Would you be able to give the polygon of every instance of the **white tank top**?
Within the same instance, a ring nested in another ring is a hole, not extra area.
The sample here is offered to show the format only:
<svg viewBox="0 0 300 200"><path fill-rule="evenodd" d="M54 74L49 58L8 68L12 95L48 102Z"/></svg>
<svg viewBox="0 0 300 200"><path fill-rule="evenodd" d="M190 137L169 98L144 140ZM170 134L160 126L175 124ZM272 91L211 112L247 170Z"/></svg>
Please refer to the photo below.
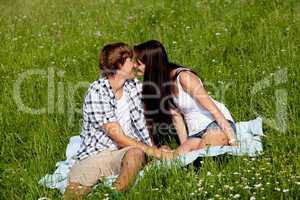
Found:
<svg viewBox="0 0 300 200"><path fill-rule="evenodd" d="M127 95L124 90L122 96L120 99L116 100L116 108L117 106L116 112L116 116L119 123L125 135L132 137L132 131L130 115L129 107L127 101Z"/></svg>
<svg viewBox="0 0 300 200"><path fill-rule="evenodd" d="M182 71L190 71L189 69L183 68L178 68L177 71L178 75L176 81L178 89L178 96L173 96L174 103L176 104L183 114L186 121L189 136L196 134L205 129L211 122L215 121L215 120L211 113L203 107L191 96L186 92L185 92L180 83L180 79L179 79L181 70ZM226 119L231 121L234 122L234 121L229 111L225 106L225 105L216 101L211 97L210 97L212 100L223 114ZM199 79L201 83L202 84L201 80Z"/></svg>

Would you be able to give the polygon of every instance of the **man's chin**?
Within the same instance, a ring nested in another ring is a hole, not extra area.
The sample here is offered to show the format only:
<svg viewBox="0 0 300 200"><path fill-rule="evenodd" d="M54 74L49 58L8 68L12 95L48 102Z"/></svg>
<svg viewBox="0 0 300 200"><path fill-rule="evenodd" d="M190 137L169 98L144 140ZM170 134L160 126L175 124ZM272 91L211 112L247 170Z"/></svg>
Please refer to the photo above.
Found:
<svg viewBox="0 0 300 200"><path fill-rule="evenodd" d="M131 76L126 79L128 80L132 80L136 78L136 76L134 75Z"/></svg>

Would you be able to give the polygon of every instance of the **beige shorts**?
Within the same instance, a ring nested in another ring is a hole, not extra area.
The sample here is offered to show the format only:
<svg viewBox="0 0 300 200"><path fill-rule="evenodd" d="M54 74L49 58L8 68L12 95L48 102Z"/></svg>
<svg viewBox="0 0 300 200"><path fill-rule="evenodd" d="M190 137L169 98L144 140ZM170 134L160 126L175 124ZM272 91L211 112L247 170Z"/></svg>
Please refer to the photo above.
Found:
<svg viewBox="0 0 300 200"><path fill-rule="evenodd" d="M126 147L121 149L112 151L108 150L102 151L97 154L91 156L82 160L76 162L71 169L69 176L69 182L75 183L79 183L84 186L93 186L103 177L114 175L116 175L120 173L121 164L123 157L129 149L134 147Z"/></svg>

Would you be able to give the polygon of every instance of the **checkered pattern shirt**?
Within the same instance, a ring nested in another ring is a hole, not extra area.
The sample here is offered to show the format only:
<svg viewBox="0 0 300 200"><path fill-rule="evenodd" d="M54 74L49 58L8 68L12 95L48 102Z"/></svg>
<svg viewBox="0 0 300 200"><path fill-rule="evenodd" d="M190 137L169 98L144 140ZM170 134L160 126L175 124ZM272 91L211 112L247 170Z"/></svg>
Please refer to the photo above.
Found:
<svg viewBox="0 0 300 200"><path fill-rule="evenodd" d="M101 77L100 79L91 84L86 94L83 106L83 126L80 134L82 141L79 151L77 153L77 159L80 160L104 150L114 150L119 149L117 145L107 134L101 125L111 122L117 122L116 111L116 99L111 87L107 78ZM131 134L126 136L128 136L147 145L152 145L146 125L146 122L144 116L144 112L141 99L142 84L136 79L126 81L123 88L128 97L128 104L130 113L131 125Z"/></svg>

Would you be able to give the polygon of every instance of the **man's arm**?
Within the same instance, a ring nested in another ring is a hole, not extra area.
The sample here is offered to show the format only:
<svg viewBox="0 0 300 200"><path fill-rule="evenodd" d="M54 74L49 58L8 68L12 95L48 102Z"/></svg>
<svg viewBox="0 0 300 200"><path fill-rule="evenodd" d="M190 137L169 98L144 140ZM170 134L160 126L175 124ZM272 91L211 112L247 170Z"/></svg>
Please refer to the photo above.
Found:
<svg viewBox="0 0 300 200"><path fill-rule="evenodd" d="M164 154L163 156L162 153L158 148L149 146L144 144L129 137L125 135L119 123L117 122L110 122L108 123L107 123L102 126L105 130L108 135L113 141L117 143L119 147L133 146L138 148L145 152L147 155L152 156L158 158L164 158Z"/></svg>

